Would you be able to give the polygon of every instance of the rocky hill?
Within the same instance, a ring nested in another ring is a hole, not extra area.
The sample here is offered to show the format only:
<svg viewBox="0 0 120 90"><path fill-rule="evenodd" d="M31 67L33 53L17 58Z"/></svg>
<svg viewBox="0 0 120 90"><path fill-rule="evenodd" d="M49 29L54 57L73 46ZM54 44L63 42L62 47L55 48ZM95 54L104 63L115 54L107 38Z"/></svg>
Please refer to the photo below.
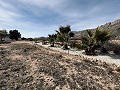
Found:
<svg viewBox="0 0 120 90"><path fill-rule="evenodd" d="M115 39L120 39L120 19L114 21L113 22L110 22L100 26L99 27L100 30L106 30L108 31L111 32L112 35ZM86 34L86 30L78 31L78 32L75 32L75 37L81 37L81 36ZM96 30L96 28L95 29L89 29L89 30L92 30L92 31ZM87 29L88 30L88 29Z"/></svg>

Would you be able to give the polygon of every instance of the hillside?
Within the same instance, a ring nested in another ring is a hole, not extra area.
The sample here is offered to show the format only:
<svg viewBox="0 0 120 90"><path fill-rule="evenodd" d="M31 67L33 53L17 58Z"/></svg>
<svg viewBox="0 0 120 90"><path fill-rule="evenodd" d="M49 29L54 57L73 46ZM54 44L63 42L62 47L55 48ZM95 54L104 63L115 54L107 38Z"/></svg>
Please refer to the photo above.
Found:
<svg viewBox="0 0 120 90"><path fill-rule="evenodd" d="M119 90L120 86L120 69L118 66L105 63L106 62L92 61L76 56L70 55L69 58L67 54L58 52L53 50L43 48L43 47L26 42L13 42L15 43L7 44L1 44L0 47L0 90Z"/></svg>
<svg viewBox="0 0 120 90"><path fill-rule="evenodd" d="M100 26L99 27L100 30L105 30L111 32L113 37L115 37L115 39L120 39L120 19L116 20L112 22L110 22ZM75 37L80 37L81 37L81 36L86 34L86 30L82 30L82 31L75 32L75 36L76 35ZM94 31L96 29L88 29Z"/></svg>

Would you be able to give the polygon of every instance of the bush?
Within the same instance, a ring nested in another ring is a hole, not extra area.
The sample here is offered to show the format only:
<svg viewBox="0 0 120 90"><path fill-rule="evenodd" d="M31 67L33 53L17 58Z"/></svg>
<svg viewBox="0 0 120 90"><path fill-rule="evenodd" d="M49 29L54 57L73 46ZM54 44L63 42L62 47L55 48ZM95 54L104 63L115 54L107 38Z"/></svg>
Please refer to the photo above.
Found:
<svg viewBox="0 0 120 90"><path fill-rule="evenodd" d="M76 48L80 50L84 50L88 47L84 44L78 44L77 43Z"/></svg>
<svg viewBox="0 0 120 90"><path fill-rule="evenodd" d="M110 43L110 42L106 45L106 49L109 51L113 51L115 54L120 55L120 45L116 43Z"/></svg>
<svg viewBox="0 0 120 90"><path fill-rule="evenodd" d="M77 43L79 42L75 41L71 41L70 43L70 47L73 48L75 48Z"/></svg>
<svg viewBox="0 0 120 90"><path fill-rule="evenodd" d="M118 49L116 49L112 51L114 52L114 53L118 55L120 55L120 50Z"/></svg>
<svg viewBox="0 0 120 90"><path fill-rule="evenodd" d="M83 44L79 41L71 41L70 44L71 48L76 48L80 50L84 50L87 46L84 44Z"/></svg>
<svg viewBox="0 0 120 90"><path fill-rule="evenodd" d="M28 40L26 38L22 37L21 40Z"/></svg>
<svg viewBox="0 0 120 90"><path fill-rule="evenodd" d="M107 49L103 47L102 49L101 47L101 52L104 53L108 53Z"/></svg>

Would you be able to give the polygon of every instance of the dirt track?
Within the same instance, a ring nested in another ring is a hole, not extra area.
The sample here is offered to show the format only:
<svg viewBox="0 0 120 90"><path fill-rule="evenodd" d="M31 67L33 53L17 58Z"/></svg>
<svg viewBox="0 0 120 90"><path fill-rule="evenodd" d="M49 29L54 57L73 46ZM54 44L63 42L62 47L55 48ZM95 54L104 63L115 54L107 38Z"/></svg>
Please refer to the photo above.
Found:
<svg viewBox="0 0 120 90"><path fill-rule="evenodd" d="M110 54L111 53L102 54L98 53L100 54L93 56L86 55L82 53L84 53L84 50L77 50L73 49L71 50L70 48L69 53L69 54L74 55L80 56L91 60L97 60L108 63L113 64L119 65L120 67L120 55L112 54L114 53ZM47 44L49 45L42 45L42 43L34 43L37 44L46 48L48 48L52 50L58 51L63 53L63 52L67 54L68 52L68 50L64 50L60 48L62 47L48 47L51 45Z"/></svg>
<svg viewBox="0 0 120 90"><path fill-rule="evenodd" d="M78 56L68 55L64 53L62 53L48 49L46 49L40 46L24 42L15 42L15 43L3 45L0 46L0 89L7 90L5 89L12 90L119 90L120 88L120 68L115 65L105 63L97 61L90 61L86 59L84 59Z"/></svg>

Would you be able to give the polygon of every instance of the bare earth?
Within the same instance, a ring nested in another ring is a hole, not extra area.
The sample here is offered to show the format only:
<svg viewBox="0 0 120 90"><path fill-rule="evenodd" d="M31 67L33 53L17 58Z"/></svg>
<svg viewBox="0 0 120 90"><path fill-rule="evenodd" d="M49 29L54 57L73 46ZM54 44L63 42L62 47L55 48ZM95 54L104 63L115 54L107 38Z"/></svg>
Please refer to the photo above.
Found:
<svg viewBox="0 0 120 90"><path fill-rule="evenodd" d="M114 64L110 64L96 60L90 60L81 56L73 55L69 55L66 53L57 51L42 47L43 46L33 44L28 42L15 42L13 43L0 45L0 90L120 90L120 67Z"/></svg>
<svg viewBox="0 0 120 90"><path fill-rule="evenodd" d="M106 62L111 64L115 64L120 66L120 55L110 54L101 55L93 56L84 55L83 53L84 51L70 50L69 49L69 54L76 55L78 55L85 58L92 60L99 60L103 62ZM51 45L42 45L42 43L37 43L37 44L46 48L51 48L49 49L55 50L66 53L68 53L68 50L64 50L60 48L56 47L48 47Z"/></svg>

